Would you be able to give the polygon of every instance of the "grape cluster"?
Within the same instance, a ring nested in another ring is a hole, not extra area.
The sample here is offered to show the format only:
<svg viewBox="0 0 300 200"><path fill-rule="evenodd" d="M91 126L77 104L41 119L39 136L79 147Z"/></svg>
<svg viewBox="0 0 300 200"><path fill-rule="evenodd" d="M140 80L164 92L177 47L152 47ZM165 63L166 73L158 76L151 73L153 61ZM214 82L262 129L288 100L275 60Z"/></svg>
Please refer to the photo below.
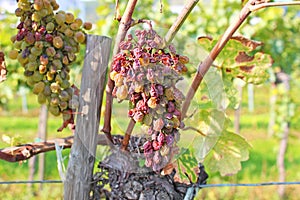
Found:
<svg viewBox="0 0 300 200"><path fill-rule="evenodd" d="M15 49L8 54L11 59L17 59L19 63L23 66L25 70L24 74L26 78L26 82L33 87L33 93L38 96L38 102L42 104L47 103L50 112L56 116L63 114L64 123L71 118L72 109L76 109L79 105L78 98L74 93L69 80L70 64L76 60L76 54L80 49L80 44L85 43L85 33L82 29L90 30L92 27L91 23L87 22L84 23L80 18L75 18L73 14L62 11L55 12L60 7L55 0L35 0L32 2L29 0L18 0L18 7L15 11L15 15L20 18L20 23L17 25L18 33L11 38Z"/></svg>
<svg viewBox="0 0 300 200"><path fill-rule="evenodd" d="M112 94L120 101L125 100L129 100L130 108L127 115L135 121L140 123L147 128L148 140L143 144L144 153L146 160L146 166L151 167L156 171L160 169L170 161L172 154L172 150L175 146L179 138L179 128L183 127L181 120L181 105L184 99L183 93L176 87L176 83L182 79L182 74L187 71L186 65L189 60L187 57L176 54L175 48L171 45L167 48L161 49L163 41L159 35L153 30L137 30L135 33L137 40L130 34L127 39L120 44L121 51L113 58L112 70L109 77L116 83Z"/></svg>

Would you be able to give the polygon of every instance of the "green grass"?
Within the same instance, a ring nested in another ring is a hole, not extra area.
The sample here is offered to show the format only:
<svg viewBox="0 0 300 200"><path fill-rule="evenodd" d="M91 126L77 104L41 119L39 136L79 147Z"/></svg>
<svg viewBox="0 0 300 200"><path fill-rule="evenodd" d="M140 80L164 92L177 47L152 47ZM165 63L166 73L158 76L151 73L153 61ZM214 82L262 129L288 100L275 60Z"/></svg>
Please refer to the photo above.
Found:
<svg viewBox="0 0 300 200"><path fill-rule="evenodd" d="M227 177L221 177L216 173L212 173L209 168L207 170L210 176L207 182L212 184L223 183L254 183L276 181L278 180L278 173L276 165L276 159L279 143L279 139L275 137L269 137L267 133L269 112L268 86L255 88L255 109L253 113L248 112L247 107L247 95L245 91L243 97L241 121L241 134L251 143L252 147L249 160L242 163L242 169L238 174ZM33 142L37 136L39 106L35 100L35 96L30 95L28 99L29 105L29 111L26 115L21 112L21 100L18 96L8 104L9 111L0 111L0 148L11 146L1 140L4 134L10 137L14 137L16 143L24 143ZM267 186L265 187L256 187L244 188L246 187L211 188L203 189L199 194L199 199L256 199L260 200L265 199L277 199L277 186ZM0 185L0 199L61 199L63 192L63 184L47 184L43 185L43 190L39 191L38 185L34 185L33 190L29 190L26 184L22 185ZM286 167L287 181L295 181L300 180L300 173L298 169L300 165L300 131L300 117L296 115L291 124L291 131L288 150L286 157ZM10 163L0 160L0 181L23 180L27 180L29 175L28 168L28 162L18 163ZM127 103L115 104L112 123L115 133L124 133L128 121L122 119L126 118ZM55 180L60 179L57 169L56 158L55 152L46 153L46 159L45 180ZM61 124L61 119L50 116L48 124L48 138L65 137L71 135L70 131L65 131L57 134L56 130ZM287 199L298 199L298 193L300 186L287 186ZM233 111L228 109L228 114L233 120ZM64 150L62 155L67 156L70 150ZM34 179L38 180L37 175Z"/></svg>

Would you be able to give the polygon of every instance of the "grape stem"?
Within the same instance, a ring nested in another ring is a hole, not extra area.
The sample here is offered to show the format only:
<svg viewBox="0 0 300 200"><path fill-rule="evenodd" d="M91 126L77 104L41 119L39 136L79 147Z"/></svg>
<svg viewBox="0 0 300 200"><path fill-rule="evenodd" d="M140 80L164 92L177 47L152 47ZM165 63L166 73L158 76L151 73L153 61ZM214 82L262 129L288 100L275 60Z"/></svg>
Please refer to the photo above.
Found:
<svg viewBox="0 0 300 200"><path fill-rule="evenodd" d="M199 1L200 0L189 0L184 7L181 12L178 16L176 20L171 27L167 33L164 39L165 39L165 46L167 46L174 38L178 31L181 27L190 13Z"/></svg>
<svg viewBox="0 0 300 200"><path fill-rule="evenodd" d="M275 6L298 5L300 5L300 1L294 2L283 2L269 3L265 3L259 0L251 0L246 3L246 4L242 9L239 15L235 20L227 29L223 35L220 38L209 54L204 61L199 64L197 72L190 87L185 100L183 104L182 110L182 114L183 118L185 118L187 113L187 111L194 96L199 87L199 86L202 81L204 76L212 65L214 61L219 54L232 36L245 20L251 13L251 12L256 11L263 8Z"/></svg>
<svg viewBox="0 0 300 200"><path fill-rule="evenodd" d="M119 51L120 50L119 45L121 41L123 41L126 35L132 21L132 15L138 0L129 0L126 7L124 14L121 19L119 27L113 52L113 56L115 56ZM108 140L112 142L111 127L111 120L112 106L113 100L112 93L114 86L114 81L111 80L109 75L106 90L106 103L104 119L104 125L102 130L105 134ZM110 71L112 71L112 67L111 66Z"/></svg>
<svg viewBox="0 0 300 200"><path fill-rule="evenodd" d="M263 3L255 5L251 5L249 8L252 12L257 11L261 9L269 7L284 6L296 5L300 5L300 1L295 1L291 2L275 2Z"/></svg>
<svg viewBox="0 0 300 200"><path fill-rule="evenodd" d="M130 27L131 26L132 27L136 25L141 23L145 23L149 25L150 29L152 29L152 27L151 20L141 19L137 19L139 20L132 20Z"/></svg>
<svg viewBox="0 0 300 200"><path fill-rule="evenodd" d="M136 122L132 119L131 119L129 123L126 131L125 136L122 142L122 150L126 150L129 143L130 138L131 134Z"/></svg>

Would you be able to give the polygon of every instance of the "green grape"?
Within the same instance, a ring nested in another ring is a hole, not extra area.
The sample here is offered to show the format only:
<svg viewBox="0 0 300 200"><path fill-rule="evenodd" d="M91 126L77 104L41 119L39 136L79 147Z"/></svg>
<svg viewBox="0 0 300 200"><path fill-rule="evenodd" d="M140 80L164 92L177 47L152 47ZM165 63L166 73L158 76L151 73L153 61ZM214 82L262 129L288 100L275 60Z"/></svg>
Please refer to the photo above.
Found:
<svg viewBox="0 0 300 200"><path fill-rule="evenodd" d="M43 93L45 96L50 96L52 92L50 86L49 85L45 85Z"/></svg>
<svg viewBox="0 0 300 200"><path fill-rule="evenodd" d="M37 71L34 71L34 73L32 77L32 80L36 82L38 82L42 80L43 80L44 77L43 74L42 75L39 71L35 70Z"/></svg>
<svg viewBox="0 0 300 200"><path fill-rule="evenodd" d="M79 102L78 98L75 98L75 95L69 102L69 107L72 109L77 109L79 106Z"/></svg>
<svg viewBox="0 0 300 200"><path fill-rule="evenodd" d="M66 89L70 87L70 82L66 79L62 81L64 82L61 83L61 88Z"/></svg>
<svg viewBox="0 0 300 200"><path fill-rule="evenodd" d="M14 44L13 44L15 49L21 49L21 46L23 42L21 41L15 41Z"/></svg>
<svg viewBox="0 0 300 200"><path fill-rule="evenodd" d="M29 62L27 65L27 70L31 71L35 71L37 69L38 65L38 64L35 59L33 62Z"/></svg>
<svg viewBox="0 0 300 200"><path fill-rule="evenodd" d="M35 82L36 81L33 81L31 77L29 77L26 79L26 83L30 86L34 86Z"/></svg>
<svg viewBox="0 0 300 200"><path fill-rule="evenodd" d="M60 70L62 67L63 66L61 60L57 59L56 59L52 61L52 63L56 68L56 69Z"/></svg>
<svg viewBox="0 0 300 200"><path fill-rule="evenodd" d="M17 59L18 55L18 51L17 50L13 50L9 52L8 56L9 58L14 60Z"/></svg>
<svg viewBox="0 0 300 200"><path fill-rule="evenodd" d="M58 106L49 106L49 112L55 116L59 116L60 114L60 110Z"/></svg>
<svg viewBox="0 0 300 200"><path fill-rule="evenodd" d="M24 58L23 57L21 52L19 55L18 53L17 59L19 63L23 66L26 66L24 65L28 63L28 57Z"/></svg>
<svg viewBox="0 0 300 200"><path fill-rule="evenodd" d="M17 35L13 35L13 37L12 35L10 39L11 41L13 43L16 41Z"/></svg>
<svg viewBox="0 0 300 200"><path fill-rule="evenodd" d="M60 101L60 102L59 106L61 110L66 110L68 107L68 102L64 101Z"/></svg>
<svg viewBox="0 0 300 200"><path fill-rule="evenodd" d="M60 99L63 101L67 102L70 98L70 97L67 91L64 90L63 89L59 95Z"/></svg>
<svg viewBox="0 0 300 200"><path fill-rule="evenodd" d="M28 57L28 61L31 62L36 62L37 58L38 57L32 54L31 53Z"/></svg>
<svg viewBox="0 0 300 200"><path fill-rule="evenodd" d="M65 23L66 22L66 18L65 14L61 13L57 13L54 17L57 23L57 24L61 25Z"/></svg>
<svg viewBox="0 0 300 200"><path fill-rule="evenodd" d="M57 74L55 78L56 83L61 84L62 84L63 80L60 75L61 74Z"/></svg>
<svg viewBox="0 0 300 200"><path fill-rule="evenodd" d="M18 7L24 11L30 11L31 7L31 6L27 1L25 2L21 2L19 1L18 3Z"/></svg>
<svg viewBox="0 0 300 200"><path fill-rule="evenodd" d="M21 44L20 50L21 49L23 50L26 49L29 45L30 47L29 43L28 43L25 41L24 40Z"/></svg>
<svg viewBox="0 0 300 200"><path fill-rule="evenodd" d="M39 82L35 84L34 84L33 88L33 92L34 94L38 94L44 91L45 85L46 84L42 81Z"/></svg>
<svg viewBox="0 0 300 200"><path fill-rule="evenodd" d="M48 24L47 22L46 29L48 32L52 32L55 28L55 26L53 22L49 22Z"/></svg>
<svg viewBox="0 0 300 200"><path fill-rule="evenodd" d="M47 100L47 99L44 93L39 93L38 96L38 103L41 104L45 104Z"/></svg>
<svg viewBox="0 0 300 200"><path fill-rule="evenodd" d="M31 17L32 21L39 22L41 21L42 17L39 12L34 12Z"/></svg>
<svg viewBox="0 0 300 200"><path fill-rule="evenodd" d="M30 51L31 53L32 54L36 56L38 56L42 54L42 50L40 49L35 48L37 47L32 47Z"/></svg>
<svg viewBox="0 0 300 200"><path fill-rule="evenodd" d="M15 15L18 17L21 17L24 13L24 12L21 8L17 8L15 11Z"/></svg>
<svg viewBox="0 0 300 200"><path fill-rule="evenodd" d="M48 9L45 9L45 8L41 10L40 9L39 14L42 18L48 15Z"/></svg>

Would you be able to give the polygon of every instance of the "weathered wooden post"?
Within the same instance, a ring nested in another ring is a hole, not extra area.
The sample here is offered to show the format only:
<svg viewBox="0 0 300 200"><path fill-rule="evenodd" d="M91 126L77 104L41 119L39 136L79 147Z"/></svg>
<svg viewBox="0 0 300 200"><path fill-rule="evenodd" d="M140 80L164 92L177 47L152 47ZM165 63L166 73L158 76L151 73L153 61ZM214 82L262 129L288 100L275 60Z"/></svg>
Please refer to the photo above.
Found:
<svg viewBox="0 0 300 200"><path fill-rule="evenodd" d="M90 188L91 184L97 144L97 138L99 127L101 108L105 83L106 72L109 60L111 44L111 39L103 36L89 35L87 37L86 52L86 57L85 57L80 90L79 103L80 103L78 112L74 139L74 143L71 150L69 163L68 164L66 179L64 183L64 200L70 200L78 199L82 200L89 199Z"/></svg>

